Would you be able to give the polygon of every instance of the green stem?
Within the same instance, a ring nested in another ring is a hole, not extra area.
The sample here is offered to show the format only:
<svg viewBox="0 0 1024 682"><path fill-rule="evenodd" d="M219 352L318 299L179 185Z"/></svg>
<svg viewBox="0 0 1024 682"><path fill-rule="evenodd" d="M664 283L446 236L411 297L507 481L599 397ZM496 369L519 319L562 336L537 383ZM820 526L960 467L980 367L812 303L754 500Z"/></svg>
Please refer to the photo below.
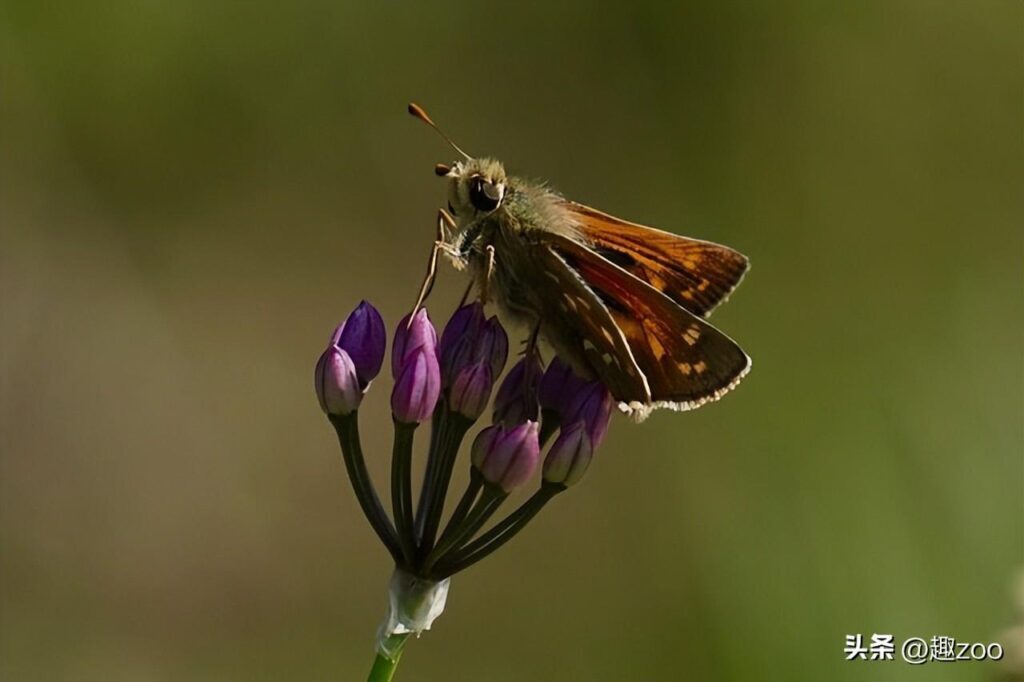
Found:
<svg viewBox="0 0 1024 682"><path fill-rule="evenodd" d="M412 504L411 464L413 439L417 424L406 424L395 421L392 463L392 505L399 544L406 566L412 566L415 556L415 543Z"/></svg>
<svg viewBox="0 0 1024 682"><path fill-rule="evenodd" d="M392 638L395 639L395 652L392 658L380 651L377 652L373 665L369 674L367 682L389 682L392 680L408 635L405 634L401 635L393 635Z"/></svg>
<svg viewBox="0 0 1024 682"><path fill-rule="evenodd" d="M439 577L447 577L466 568L479 561L498 549L523 529L542 508L556 495L566 489L563 486L545 483L536 493L502 521L477 539L466 545L441 563L435 573Z"/></svg>
<svg viewBox="0 0 1024 682"><path fill-rule="evenodd" d="M362 451L358 428L358 411L346 416L330 416L329 418L336 431L348 475L361 508L368 521L396 563L403 559L396 531L381 504L367 470Z"/></svg>

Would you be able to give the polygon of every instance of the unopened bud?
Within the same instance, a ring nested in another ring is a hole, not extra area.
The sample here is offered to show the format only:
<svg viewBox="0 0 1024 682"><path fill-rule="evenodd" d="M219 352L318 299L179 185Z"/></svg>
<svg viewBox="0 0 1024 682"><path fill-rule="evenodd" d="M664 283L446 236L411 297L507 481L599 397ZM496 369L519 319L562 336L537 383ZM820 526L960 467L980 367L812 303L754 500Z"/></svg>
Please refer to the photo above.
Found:
<svg viewBox="0 0 1024 682"><path fill-rule="evenodd" d="M489 365L483 362L463 368L456 377L451 387L449 395L449 405L452 410L474 421L479 418L486 408L490 395L493 383Z"/></svg>
<svg viewBox="0 0 1024 682"><path fill-rule="evenodd" d="M485 480L507 492L524 483L531 477L538 464L540 447L538 440L539 426L537 422L528 421L511 428L495 425L483 430L478 436L473 445L471 455L473 464Z"/></svg>
<svg viewBox="0 0 1024 682"><path fill-rule="evenodd" d="M342 416L350 414L359 408L362 397L362 393L355 366L350 357L345 351L332 344L321 355L316 365L315 374L315 387L320 406L327 415Z"/></svg>
<svg viewBox="0 0 1024 682"><path fill-rule="evenodd" d="M546 456L543 466L543 479L547 482L560 484L569 488L580 480L589 466L593 455L593 450L586 428L586 424L582 421L577 421L568 428L562 430Z"/></svg>

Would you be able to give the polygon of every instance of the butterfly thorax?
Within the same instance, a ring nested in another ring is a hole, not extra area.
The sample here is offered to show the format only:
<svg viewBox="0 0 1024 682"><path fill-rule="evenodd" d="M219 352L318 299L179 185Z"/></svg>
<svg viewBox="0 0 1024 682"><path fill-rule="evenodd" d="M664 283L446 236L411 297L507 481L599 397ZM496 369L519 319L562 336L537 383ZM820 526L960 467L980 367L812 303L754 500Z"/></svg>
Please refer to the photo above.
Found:
<svg viewBox="0 0 1024 682"><path fill-rule="evenodd" d="M537 320L539 308L535 299L539 288L552 283L537 278L543 276L543 265L536 261L535 250L546 234L556 233L571 239L581 238L561 196L541 184L510 177L507 181L507 191L501 206L493 212L457 221L457 231L452 241L458 256L452 256L459 266L467 267L482 289L489 291L500 309L513 318L528 324ZM487 246L492 247L495 255L492 266Z"/></svg>
<svg viewBox="0 0 1024 682"><path fill-rule="evenodd" d="M503 320L521 327L525 334L539 326L541 339L584 377L592 377L593 373L579 351L579 341L565 337L566 328L551 313L551 295L562 287L559 278L566 274L552 267L550 241L554 235L581 243L585 241L575 221L566 209L565 199L544 185L510 177L503 205L491 213L458 223L454 241L461 266L468 269L479 291L486 292L489 300L496 305Z"/></svg>

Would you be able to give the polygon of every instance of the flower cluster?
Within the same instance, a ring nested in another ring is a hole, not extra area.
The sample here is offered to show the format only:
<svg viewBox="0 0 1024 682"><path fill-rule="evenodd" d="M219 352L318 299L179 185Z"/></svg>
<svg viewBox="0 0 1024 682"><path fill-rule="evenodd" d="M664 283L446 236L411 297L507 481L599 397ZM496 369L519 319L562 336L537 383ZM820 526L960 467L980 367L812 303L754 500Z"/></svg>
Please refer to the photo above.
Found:
<svg viewBox="0 0 1024 682"><path fill-rule="evenodd" d="M337 432L346 467L362 511L396 563L396 585L409 585L405 599L423 610L423 594L447 591L447 578L488 556L518 533L553 497L579 482L606 434L614 402L604 385L578 377L566 363L555 357L545 369L534 342L529 342L521 359L507 372L494 397L490 422L471 440L469 483L444 527L440 528L449 486L460 448L468 432L484 414L508 360L509 340L497 317L487 317L479 301L459 306L439 337L424 308L401 319L393 336L391 365L394 382L391 399L394 434L391 468L391 516L385 511L367 471L358 430L358 412L364 396L383 365L386 342L385 326L379 312L365 300L338 326L316 364L315 385L320 406ZM425 472L415 509L413 504L412 447L416 429L429 419L431 426ZM539 487L523 504L486 530L486 526L510 493L533 479L540 468ZM429 627L429 622L406 624L393 632L409 632ZM387 656L390 635L378 644ZM396 621L394 606L389 621Z"/></svg>
<svg viewBox="0 0 1024 682"><path fill-rule="evenodd" d="M337 430L348 469L361 504L399 566L418 576L440 579L466 567L508 540L551 496L579 482L605 435L614 403L602 384L584 380L556 356L545 370L535 346L528 346L522 358L510 369L494 397L491 424L482 429L472 442L470 483L446 528L438 538L438 527L457 454L468 429L484 414L495 385L507 362L510 342L497 317L486 317L482 303L474 302L458 307L439 338L425 308L400 320L394 335L391 358L394 385L390 400L396 433L392 471L393 524L387 516L367 475L356 426L358 410L364 395L382 367L386 342L385 325L376 308L363 301L335 331L316 365L315 382L319 404ZM410 475L413 431L428 419L432 424L431 442L418 508L413 512ZM509 493L532 479L539 466L543 470L539 492L489 531L473 539ZM554 436L554 440L542 459L543 446Z"/></svg>

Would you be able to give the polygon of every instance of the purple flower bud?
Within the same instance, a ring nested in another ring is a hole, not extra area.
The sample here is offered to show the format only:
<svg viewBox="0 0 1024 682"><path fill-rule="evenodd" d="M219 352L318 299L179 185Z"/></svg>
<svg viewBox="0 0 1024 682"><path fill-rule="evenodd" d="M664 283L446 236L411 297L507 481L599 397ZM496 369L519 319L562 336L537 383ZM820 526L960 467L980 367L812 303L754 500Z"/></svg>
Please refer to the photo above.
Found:
<svg viewBox="0 0 1024 682"><path fill-rule="evenodd" d="M578 376L569 365L557 356L550 363L541 380L539 387L539 400L542 408L551 410L561 415L565 413L578 392L583 389L587 382Z"/></svg>
<svg viewBox="0 0 1024 682"><path fill-rule="evenodd" d="M483 304L476 302L458 307L442 331L439 347L439 357L443 373L450 372L453 359L462 344L464 338L475 335L484 322Z"/></svg>
<svg viewBox="0 0 1024 682"><path fill-rule="evenodd" d="M558 437L550 449L543 465L543 479L548 482L560 484L566 487L570 487L579 481L589 466L594 452L587 431L585 422L581 421L574 422L568 429L562 429Z"/></svg>
<svg viewBox="0 0 1024 682"><path fill-rule="evenodd" d="M499 425L493 425L482 429L475 439L471 447L471 462L474 467L480 469L487 455L491 450L497 438L503 434L504 428Z"/></svg>
<svg viewBox="0 0 1024 682"><path fill-rule="evenodd" d="M471 456L473 464L485 480L507 492L524 483L531 477L538 464L540 452L538 439L539 423L532 421L528 421L511 428L495 425L484 429L473 443Z"/></svg>
<svg viewBox="0 0 1024 682"><path fill-rule="evenodd" d="M427 348L436 360L437 335L425 308L420 308L409 325L409 315L404 316L399 323L395 334L392 351L392 371L394 378L398 379L407 360L420 348Z"/></svg>
<svg viewBox="0 0 1024 682"><path fill-rule="evenodd" d="M484 412L489 399L493 384L491 372L489 365L483 362L478 363L462 369L456 377L451 387L449 397L449 405L452 410L474 421Z"/></svg>
<svg viewBox="0 0 1024 682"><path fill-rule="evenodd" d="M321 408L328 415L340 416L347 415L358 409L363 395L358 378L356 368L349 355L332 343L319 357L315 370L315 388Z"/></svg>
<svg viewBox="0 0 1024 682"><path fill-rule="evenodd" d="M396 380L391 398L393 416L398 422L410 424L419 423L429 418L432 414L440 394L440 374L434 347L425 345L419 347L412 355L407 357Z"/></svg>
<svg viewBox="0 0 1024 682"><path fill-rule="evenodd" d="M440 374L437 355L437 335L425 308L421 308L412 319L411 325L408 314L400 321L395 336L392 351L392 369L395 381L391 402L394 419L404 423L420 423L432 414L440 393Z"/></svg>
<svg viewBox="0 0 1024 682"><path fill-rule="evenodd" d="M349 355L356 370L360 385L364 389L378 374L382 366L386 343L386 332L384 323L378 311L364 299L353 311L336 331L332 341Z"/></svg>
<svg viewBox="0 0 1024 682"><path fill-rule="evenodd" d="M565 424L573 424L577 421L583 421L592 446L595 449L599 447L605 437L615 402L610 393L601 383L596 381L587 383L572 399L561 420Z"/></svg>
<svg viewBox="0 0 1024 682"><path fill-rule="evenodd" d="M496 316L492 316L485 322L481 332L479 351L476 356L477 359L489 361L492 377L500 376L507 360L509 346L506 332Z"/></svg>
<svg viewBox="0 0 1024 682"><path fill-rule="evenodd" d="M484 319L482 303L477 302L460 307L454 314L442 333L439 349L439 353L443 383L446 388L463 369L484 360L490 365L492 378L499 376L504 367L508 352L508 341L506 333L496 317Z"/></svg>
<svg viewBox="0 0 1024 682"><path fill-rule="evenodd" d="M511 426L529 420L538 420L539 407L537 391L543 367L535 354L528 354L511 369L499 388L494 405L493 422Z"/></svg>

